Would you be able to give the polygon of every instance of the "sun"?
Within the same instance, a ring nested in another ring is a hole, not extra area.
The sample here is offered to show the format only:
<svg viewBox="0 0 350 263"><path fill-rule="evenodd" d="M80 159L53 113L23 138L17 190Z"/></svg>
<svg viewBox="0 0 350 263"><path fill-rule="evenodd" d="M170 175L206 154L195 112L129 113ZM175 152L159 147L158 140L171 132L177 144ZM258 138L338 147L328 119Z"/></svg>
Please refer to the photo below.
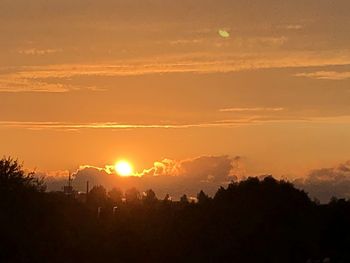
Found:
<svg viewBox="0 0 350 263"><path fill-rule="evenodd" d="M118 175L125 177L126 176L131 176L133 173L133 168L131 164L127 161L123 160L119 161L115 164L115 171L116 171Z"/></svg>

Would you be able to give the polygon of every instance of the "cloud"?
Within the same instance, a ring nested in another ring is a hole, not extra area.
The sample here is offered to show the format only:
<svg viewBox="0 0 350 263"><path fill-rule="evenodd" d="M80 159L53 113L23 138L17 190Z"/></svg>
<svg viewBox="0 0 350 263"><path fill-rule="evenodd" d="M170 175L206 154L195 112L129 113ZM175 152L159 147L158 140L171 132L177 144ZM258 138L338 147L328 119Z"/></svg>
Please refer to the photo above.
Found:
<svg viewBox="0 0 350 263"><path fill-rule="evenodd" d="M178 124L170 123L169 124L163 123L127 123L105 122L81 123L55 122L37 122L15 121L0 121L0 128L14 128L18 129L39 130L46 130L69 131L74 131L86 129L103 129L118 130L141 129L177 129L200 128L209 128L232 127L236 127L241 125L256 124L260 123L273 121L273 119L256 116L249 118L238 118L234 120L222 120L210 122L176 123Z"/></svg>
<svg viewBox="0 0 350 263"><path fill-rule="evenodd" d="M91 166L81 166L78 171L74 174L73 186L78 190L85 191L86 187L86 182L89 181L90 185L102 185L108 189L115 187L119 187L125 190L132 187L136 187L141 191L151 188L162 198L168 193L175 198L178 198L185 193L191 196L195 196L202 189L210 194L214 194L220 185L226 185L231 181L245 175L245 169L241 157L219 156L202 156L191 159L176 161L177 160L166 159L154 163L153 167L146 169L139 173L135 173L135 176L127 177L121 177L116 175L111 165L102 168ZM67 178L57 177L56 179L52 176L47 179L48 190L60 190L63 185L67 182Z"/></svg>
<svg viewBox="0 0 350 263"><path fill-rule="evenodd" d="M334 124L346 124L350 123L350 117L349 115L337 117L289 117L280 117L252 115L254 116L243 117L232 119L221 119L209 122L175 123L166 123L162 122L156 123L129 123L107 122L76 123L68 122L52 122L30 121L0 121L0 128L24 129L41 131L42 130L65 131L76 131L90 129L126 130L141 129L178 129L201 128L227 128L238 127L244 125L256 125L270 123L311 123ZM238 112L242 112L239 109Z"/></svg>
<svg viewBox="0 0 350 263"><path fill-rule="evenodd" d="M167 42L171 45L182 45L195 44L193 45L199 44L205 41L204 39L180 39L176 40L171 40Z"/></svg>
<svg viewBox="0 0 350 263"><path fill-rule="evenodd" d="M68 177L70 173L68 170L60 170L56 171L35 171L35 173L36 177L40 178L44 178L45 182L49 187L50 189L54 189L58 191L62 190L64 185L66 185L68 181ZM29 171L27 172L31 172L33 171Z"/></svg>
<svg viewBox="0 0 350 263"><path fill-rule="evenodd" d="M278 28L292 30L300 30L304 28L304 26L300 24L288 24L286 25L281 25L276 28Z"/></svg>
<svg viewBox="0 0 350 263"><path fill-rule="evenodd" d="M266 47L273 48L280 47L287 43L289 39L285 36L273 37L275 36L266 36L262 37L237 37L234 39L234 43L231 45L237 45L237 47L244 49L253 49L268 48Z"/></svg>
<svg viewBox="0 0 350 263"><path fill-rule="evenodd" d="M305 73L299 73L294 76L301 77L305 77L314 79L327 80L341 80L350 79L350 72L346 72L328 71L315 71L317 72Z"/></svg>
<svg viewBox="0 0 350 263"><path fill-rule="evenodd" d="M226 119L209 122L176 123L170 123L168 124L163 122L157 123L128 123L106 122L79 123L59 122L47 122L13 121L0 121L0 128L9 128L33 130L45 130L68 131L75 131L87 129L100 129L119 130L142 129L177 129L200 128L224 128L237 127L243 125L258 124L278 122L280 123L289 122L310 122L314 121L318 122L327 121L320 118L309 119L287 118L286 119L261 116L252 116L246 118ZM344 121L349 121L348 119L344 119Z"/></svg>
<svg viewBox="0 0 350 263"><path fill-rule="evenodd" d="M43 49L33 48L29 48L27 49L21 49L17 50L18 53L24 55L37 55L41 56L51 54L58 53L64 51L61 49Z"/></svg>
<svg viewBox="0 0 350 263"><path fill-rule="evenodd" d="M236 108L225 108L218 110L221 112L243 112L260 111L270 111L274 112L278 111L282 111L285 109L282 107L273 107L275 108L269 107L256 107L246 108L238 107Z"/></svg>
<svg viewBox="0 0 350 263"><path fill-rule="evenodd" d="M91 186L98 185L102 185L108 189L118 187L124 190L135 187L142 191L152 188L161 199L166 193L177 199L184 194L191 196L195 196L201 189L213 196L220 186L225 186L232 181L242 180L252 175L248 174L244 160L241 156L233 157L224 155L222 156L202 156L190 159L180 160L166 159L154 162L153 166L140 172L136 172L132 177L122 177L115 175L114 165L107 165L103 168L87 165L81 166L73 175L73 185L78 191L86 191L86 183L88 180ZM299 178L291 181L295 186L306 191L311 198L317 198L323 203L327 203L334 196L340 198L350 198L350 160L333 167L315 169L311 171L303 178ZM69 171L56 171L45 173L41 172L36 174L41 177L45 175L45 180L49 191L60 190L67 183Z"/></svg>
<svg viewBox="0 0 350 263"><path fill-rule="evenodd" d="M159 162L155 162L153 167L149 169L144 170L139 176L172 176L189 177L192 179L201 181L206 182L227 182L227 178L230 176L236 176L238 172L241 173L241 169L235 171L234 168L237 169L241 159L240 157L231 158L227 156L203 156L197 158L179 161L175 161L170 159L165 159Z"/></svg>
<svg viewBox="0 0 350 263"><path fill-rule="evenodd" d="M4 68L0 69L0 92L68 92L73 90L90 89L96 90L96 88L88 86L80 86L65 83L73 78L86 77L111 77L134 76L151 74L190 73L205 74L237 72L242 71L278 68L319 67L333 65L346 65L350 64L350 52L346 51L330 52L323 51L321 56L318 52L275 52L271 53L267 52L262 55L261 53L245 53L242 55L228 55L227 52L209 53L190 53L186 55L181 55L177 54L154 58L129 59L97 64L66 64L35 66L28 66ZM338 73L324 71L323 73L301 73L296 76L323 78L341 79L350 77L348 72ZM272 39L271 42L281 41Z"/></svg>
<svg viewBox="0 0 350 263"><path fill-rule="evenodd" d="M0 92L14 93L21 92L40 92L61 93L76 90L86 89L87 90L97 91L100 89L93 87L89 86L83 87L76 85L67 84L61 83L57 80L53 82L50 78L50 75L48 75L44 78L37 76L33 74L29 72L18 72L14 73L0 74ZM51 77L53 77L53 73Z"/></svg>
<svg viewBox="0 0 350 263"><path fill-rule="evenodd" d="M308 192L310 196L318 198L322 202L327 202L334 196L340 198L350 198L350 161L347 162L338 165L334 167L326 168L322 168L313 170L307 175L305 179L298 179L293 182L299 187L302 188Z"/></svg>
<svg viewBox="0 0 350 263"><path fill-rule="evenodd" d="M251 123L255 121L254 119L237 119L239 120L234 120L219 122L195 123L173 124L166 124L162 123L158 124L133 124L110 122L81 123L54 122L38 122L4 121L0 121L0 127L7 128L13 128L35 130L70 130L93 129L109 129L114 130L141 129L175 129L198 128L228 127L239 126L237 125L247 124Z"/></svg>

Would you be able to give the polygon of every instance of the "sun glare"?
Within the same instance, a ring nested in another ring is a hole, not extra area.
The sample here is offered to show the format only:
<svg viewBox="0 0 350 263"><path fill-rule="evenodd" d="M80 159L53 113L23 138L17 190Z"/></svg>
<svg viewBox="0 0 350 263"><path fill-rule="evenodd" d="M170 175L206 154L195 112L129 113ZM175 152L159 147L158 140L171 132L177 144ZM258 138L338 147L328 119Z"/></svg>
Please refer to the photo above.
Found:
<svg viewBox="0 0 350 263"><path fill-rule="evenodd" d="M132 165L128 162L123 160L124 161L118 161L115 165L115 169L118 175L123 176L129 176L133 174L133 169Z"/></svg>

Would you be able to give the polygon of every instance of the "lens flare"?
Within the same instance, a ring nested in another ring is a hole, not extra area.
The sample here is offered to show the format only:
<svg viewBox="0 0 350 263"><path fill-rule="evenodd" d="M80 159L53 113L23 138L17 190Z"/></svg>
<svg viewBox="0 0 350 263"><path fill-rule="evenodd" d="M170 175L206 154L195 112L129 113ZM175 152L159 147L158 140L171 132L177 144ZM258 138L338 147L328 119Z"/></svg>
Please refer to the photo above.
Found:
<svg viewBox="0 0 350 263"><path fill-rule="evenodd" d="M229 38L230 37L230 33L227 31L222 29L218 31L219 35L224 38Z"/></svg>

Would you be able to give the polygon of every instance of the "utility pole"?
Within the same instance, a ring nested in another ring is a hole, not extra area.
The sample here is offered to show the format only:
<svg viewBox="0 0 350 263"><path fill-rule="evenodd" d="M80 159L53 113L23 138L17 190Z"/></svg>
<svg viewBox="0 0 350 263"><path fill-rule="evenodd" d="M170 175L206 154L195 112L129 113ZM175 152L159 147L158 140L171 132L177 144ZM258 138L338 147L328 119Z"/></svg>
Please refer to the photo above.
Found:
<svg viewBox="0 0 350 263"><path fill-rule="evenodd" d="M87 181L86 184L86 204L88 201L89 187L89 181Z"/></svg>

